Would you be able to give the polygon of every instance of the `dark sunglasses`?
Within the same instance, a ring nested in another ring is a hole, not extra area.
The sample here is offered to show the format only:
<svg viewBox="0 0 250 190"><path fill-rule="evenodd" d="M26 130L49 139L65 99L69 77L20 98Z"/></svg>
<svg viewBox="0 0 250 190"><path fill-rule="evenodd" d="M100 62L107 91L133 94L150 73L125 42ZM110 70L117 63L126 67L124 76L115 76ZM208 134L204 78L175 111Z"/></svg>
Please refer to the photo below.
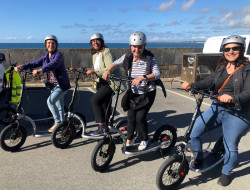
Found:
<svg viewBox="0 0 250 190"><path fill-rule="evenodd" d="M240 49L240 47L238 46L234 46L236 47L227 48L223 48L224 53L225 52L229 52L232 48L233 51L239 51Z"/></svg>

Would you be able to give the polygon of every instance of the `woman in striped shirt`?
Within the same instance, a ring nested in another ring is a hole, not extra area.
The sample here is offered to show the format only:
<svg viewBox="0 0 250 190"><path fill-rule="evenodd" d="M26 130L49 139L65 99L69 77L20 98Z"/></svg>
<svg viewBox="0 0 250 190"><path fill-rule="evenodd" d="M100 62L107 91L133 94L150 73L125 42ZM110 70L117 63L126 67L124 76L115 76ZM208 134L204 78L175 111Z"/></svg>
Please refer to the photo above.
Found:
<svg viewBox="0 0 250 190"><path fill-rule="evenodd" d="M106 79L110 76L110 72L117 66L123 66L125 70L127 75L133 77L131 86L132 92L134 98L141 96L148 98L148 103L141 108L137 109L130 108L127 113L128 121L128 129L126 146L131 146L132 144L133 135L135 130L136 124L139 126L142 133L142 140L137 150L145 150L149 144L148 135L148 126L147 122L146 117L152 105L153 105L156 94L156 87L153 81L160 78L160 72L154 56L151 52L145 49L146 43L146 37L144 33L140 32L135 32L130 35L129 42L131 52L125 54L111 64L107 71L103 74L103 78Z"/></svg>

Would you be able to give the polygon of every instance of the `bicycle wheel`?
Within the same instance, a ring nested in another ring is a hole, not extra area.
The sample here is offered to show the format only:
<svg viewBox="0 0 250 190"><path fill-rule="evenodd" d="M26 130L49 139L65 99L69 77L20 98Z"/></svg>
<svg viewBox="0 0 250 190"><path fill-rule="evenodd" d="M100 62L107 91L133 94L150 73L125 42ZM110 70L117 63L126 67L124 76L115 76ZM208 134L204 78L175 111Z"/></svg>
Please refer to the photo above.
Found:
<svg viewBox="0 0 250 190"><path fill-rule="evenodd" d="M84 127L86 126L86 120L85 116L81 113L80 112L76 112L73 117L71 117L69 121L70 121L70 125L71 123L75 128L76 131L75 134L76 137L80 136L82 134L83 128Z"/></svg>
<svg viewBox="0 0 250 190"><path fill-rule="evenodd" d="M17 126L17 123L12 123L3 129L0 135L0 141L2 149L6 151L16 151L23 145L26 140L27 134L26 129L22 126L21 125Z"/></svg>
<svg viewBox="0 0 250 190"><path fill-rule="evenodd" d="M16 114L16 110L13 108L9 106L6 107L0 108L0 123L6 126L7 125L8 125L13 122L14 122L14 119L11 117Z"/></svg>
<svg viewBox="0 0 250 190"><path fill-rule="evenodd" d="M115 127L117 129L118 129L123 132L124 135L127 136L127 130L128 122L127 118L121 118L123 119L119 120ZM136 140L139 136L139 129L137 126L134 132L134 141L136 141ZM121 143L123 142L123 138L122 140L121 136L119 136L114 139L116 139Z"/></svg>
<svg viewBox="0 0 250 190"><path fill-rule="evenodd" d="M91 165L93 169L93 170L101 172L105 170L109 165L112 160L113 157L115 152L115 145L112 139L111 141L111 143L109 138L105 138L100 141L99 142L94 149L92 153L91 160Z"/></svg>
<svg viewBox="0 0 250 190"><path fill-rule="evenodd" d="M153 142L157 144L159 144L165 141L169 140L170 142L161 147L160 149L162 153L166 153L170 151L171 149L175 144L177 139L177 135L176 130L173 126L167 124L167 125L162 126L158 129L156 131L153 136Z"/></svg>
<svg viewBox="0 0 250 190"><path fill-rule="evenodd" d="M156 180L157 187L161 190L165 190L166 189L170 190L172 189L176 189L177 186L181 184L185 177L188 173L189 169L189 166L187 160L184 160L183 162L183 157L180 155L174 155L176 156L171 156L168 160L163 163L158 171L157 175Z"/></svg>
<svg viewBox="0 0 250 190"><path fill-rule="evenodd" d="M70 123L66 122L68 123L63 123L56 127L53 131L51 135L51 139L52 143L55 147L60 148L62 149L67 147L73 141L76 131L75 127ZM67 126L68 125L70 126Z"/></svg>

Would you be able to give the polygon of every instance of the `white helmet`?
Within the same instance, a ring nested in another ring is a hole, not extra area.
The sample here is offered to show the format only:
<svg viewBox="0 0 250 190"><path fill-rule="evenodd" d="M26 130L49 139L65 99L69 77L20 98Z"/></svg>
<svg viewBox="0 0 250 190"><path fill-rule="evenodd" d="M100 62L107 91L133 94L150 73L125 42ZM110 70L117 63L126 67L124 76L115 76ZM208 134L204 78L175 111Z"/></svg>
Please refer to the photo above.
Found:
<svg viewBox="0 0 250 190"><path fill-rule="evenodd" d="M45 38L45 42L48 40L55 40L58 44L58 40L56 36L52 35L47 35Z"/></svg>
<svg viewBox="0 0 250 190"><path fill-rule="evenodd" d="M142 32L137 31L137 32L132 33L130 36L129 41L129 45L142 45L146 44L146 35Z"/></svg>
<svg viewBox="0 0 250 190"><path fill-rule="evenodd" d="M91 35L90 40L90 41L94 39L100 39L104 41L103 35L100 33L95 33Z"/></svg>
<svg viewBox="0 0 250 190"><path fill-rule="evenodd" d="M223 39L222 46L223 47L227 44L231 43L235 43L242 44L244 48L245 46L245 39L243 37L236 35L232 35L230 36L229 36Z"/></svg>

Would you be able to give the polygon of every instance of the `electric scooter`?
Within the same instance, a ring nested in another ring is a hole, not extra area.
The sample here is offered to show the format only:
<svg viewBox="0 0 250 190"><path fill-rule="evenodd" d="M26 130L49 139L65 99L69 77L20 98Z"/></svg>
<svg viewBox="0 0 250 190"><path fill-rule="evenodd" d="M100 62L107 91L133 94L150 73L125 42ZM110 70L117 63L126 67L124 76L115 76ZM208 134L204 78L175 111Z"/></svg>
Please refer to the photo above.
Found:
<svg viewBox="0 0 250 190"><path fill-rule="evenodd" d="M66 148L70 145L74 138L74 134L72 131L73 127L70 126L68 122L64 122L64 123L56 127L53 131L51 136L51 140L54 146L58 148ZM91 135L91 133L93 131L87 130L87 125L83 125L82 128L82 132L81 137L86 139L93 140L100 140L104 138L104 135L97 136ZM128 119L124 118L120 120L115 124L115 128L121 129L125 136L126 134L127 124L127 120ZM109 118L110 116L110 110L115 108L112 108L112 99L115 99L115 105L117 101L118 101L116 93L113 93L110 99L106 113L105 118ZM86 75L86 71L79 71L79 69L72 69L71 72L73 72L76 76L76 86L78 86L77 82L81 73ZM97 75L96 74L97 79L99 82L97 83L106 83L106 81L101 77ZM119 133L112 133L111 136L115 138L120 139L120 137Z"/></svg>
<svg viewBox="0 0 250 190"><path fill-rule="evenodd" d="M53 117L41 118L35 118L33 117L37 115L31 116L26 115L28 114L22 113L23 92L25 88L25 86L26 78L27 74L33 74L29 71L20 70L20 72L24 74L22 77L22 90L20 98L20 101L17 106L16 110L16 114L13 115L14 122L13 122L7 126L3 129L0 135L0 144L3 150L8 151L15 151L19 150L21 146L25 143L27 137L27 133L26 128L22 125L20 123L21 120L25 120L29 122L32 126L33 130L33 136L36 137L46 137L51 135L52 134L47 131L39 131L37 130L37 126L35 122L42 121L53 121ZM75 97L75 95L76 87L72 96L72 100L69 106L68 111L68 112L64 114L71 126L74 126L73 132L74 136L78 135L82 133L82 129L86 124L86 120L84 115L80 113L72 113L73 104Z"/></svg>
<svg viewBox="0 0 250 190"><path fill-rule="evenodd" d="M213 149L206 148L206 150L203 150L203 160L201 164L195 166L195 152L194 148L190 145L190 135L193 129L194 124L196 120L199 115L202 117L200 108L205 97L208 97L213 100L218 101L216 97L202 91L198 91L192 90L191 92L194 96L196 100L197 105L194 112L191 122L184 136L184 140L177 146L177 153L170 157L163 163L159 169L157 174L156 181L157 187L161 190L167 190L176 189L182 182L185 178L189 171L190 170L194 172L202 173L207 171L213 168L219 164L224 160L224 154L225 150L223 144L223 137L221 136L219 137L214 146ZM199 96L195 96L196 93ZM206 123L204 122L204 123L206 127ZM211 143L207 146L209 147ZM192 156L187 156L189 154Z"/></svg>
<svg viewBox="0 0 250 190"><path fill-rule="evenodd" d="M130 155L139 155L158 150L162 153L166 153L175 145L177 137L176 130L173 126L167 124L162 126L155 131L153 137L150 141L148 148L142 151L138 151L138 144L133 144L135 145L126 148L126 130L123 130L126 119L121 120L114 128L113 126L114 116L116 109L119 96L120 89L122 81L131 82L131 79L124 79L112 76L110 76L110 79L119 81L118 87L116 91L116 99L113 110L111 115L106 123L108 124L106 133L103 139L98 142L94 149L92 153L91 160L91 165L93 170L101 172L108 168L108 167L111 162L115 152L116 147L114 137L113 139L112 134L118 134L122 142L123 146L121 150L123 154ZM137 134L135 138L139 138ZM137 126L137 132L139 127Z"/></svg>

